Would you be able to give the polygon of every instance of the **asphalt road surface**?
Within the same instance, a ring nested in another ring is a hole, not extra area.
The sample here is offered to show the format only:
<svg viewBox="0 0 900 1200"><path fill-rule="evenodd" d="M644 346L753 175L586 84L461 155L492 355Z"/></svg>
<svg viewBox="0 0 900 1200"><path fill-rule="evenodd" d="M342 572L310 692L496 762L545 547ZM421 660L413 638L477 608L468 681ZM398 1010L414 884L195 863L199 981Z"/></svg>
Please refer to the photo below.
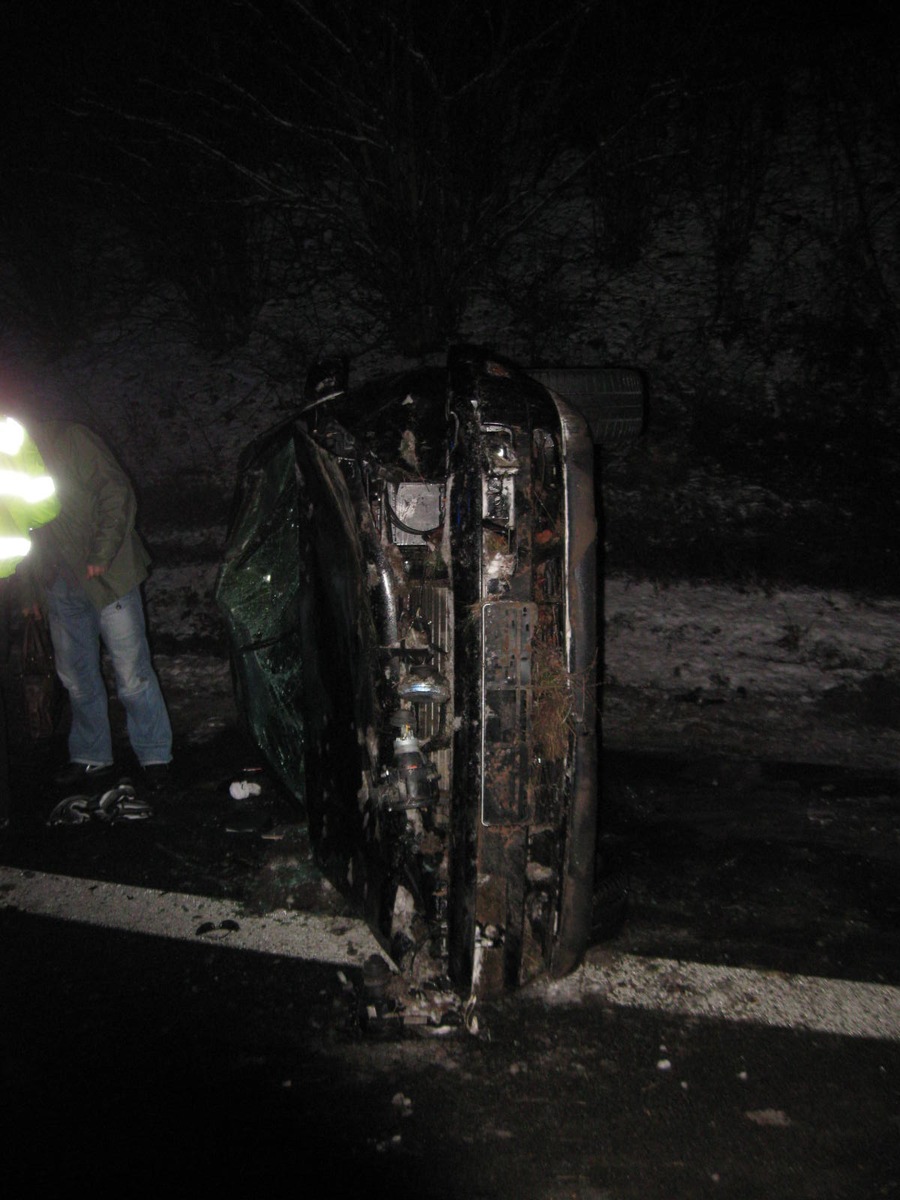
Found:
<svg viewBox="0 0 900 1200"><path fill-rule="evenodd" d="M35 753L19 762L15 820L0 842L4 1179L10 1196L89 1189L94 1197L197 1185L229 1194L277 1186L325 1197L389 1193L398 1197L644 1200L655 1197L870 1198L900 1196L900 791L896 777L749 761L607 756L602 853L612 870L628 872L630 899L625 919L568 980L511 995L434 1027L416 1020L381 1020L366 971L371 936L311 865L302 827L234 729L183 754L176 780L147 820L47 827L46 818L58 798L47 783L50 761ZM233 782L259 783L260 794L232 797Z"/></svg>

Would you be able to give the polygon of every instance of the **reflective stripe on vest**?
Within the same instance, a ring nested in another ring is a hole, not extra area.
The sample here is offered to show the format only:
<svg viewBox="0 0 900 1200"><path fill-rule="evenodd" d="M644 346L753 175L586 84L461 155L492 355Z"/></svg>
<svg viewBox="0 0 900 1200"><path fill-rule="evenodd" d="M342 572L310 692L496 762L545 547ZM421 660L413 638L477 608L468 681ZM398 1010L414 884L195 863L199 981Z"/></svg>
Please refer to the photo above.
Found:
<svg viewBox="0 0 900 1200"><path fill-rule="evenodd" d="M31 542L27 537L19 536L0 536L0 561L10 559L19 560L27 555L31 548Z"/></svg>
<svg viewBox="0 0 900 1200"><path fill-rule="evenodd" d="M38 503L54 495L56 489L53 479L48 475L31 475L23 471L8 469L0 469L0 497L18 499L28 504Z"/></svg>
<svg viewBox="0 0 900 1200"><path fill-rule="evenodd" d="M11 417L5 417L0 422L0 452L11 457L19 453L25 443L25 430L21 424Z"/></svg>
<svg viewBox="0 0 900 1200"><path fill-rule="evenodd" d="M22 425L12 417L0 417L0 578L7 578L14 572L18 564L31 550L30 530L45 524L59 514L59 504L53 479L47 472L37 448Z"/></svg>

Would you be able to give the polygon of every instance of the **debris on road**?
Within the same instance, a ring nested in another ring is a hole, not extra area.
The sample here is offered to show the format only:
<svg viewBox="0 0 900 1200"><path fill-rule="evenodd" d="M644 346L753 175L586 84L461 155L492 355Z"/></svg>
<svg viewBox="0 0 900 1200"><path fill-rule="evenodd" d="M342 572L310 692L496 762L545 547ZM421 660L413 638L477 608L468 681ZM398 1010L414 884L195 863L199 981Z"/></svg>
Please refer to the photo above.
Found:
<svg viewBox="0 0 900 1200"><path fill-rule="evenodd" d="M750 1121L758 1125L768 1127L789 1127L792 1123L787 1114L782 1110L770 1109L746 1111L744 1116Z"/></svg>
<svg viewBox="0 0 900 1200"><path fill-rule="evenodd" d="M63 799L51 811L47 819L47 826L66 825L82 825L94 820L107 824L120 821L144 820L153 816L153 809L146 801L139 799L130 783L123 782L99 795L77 794Z"/></svg>

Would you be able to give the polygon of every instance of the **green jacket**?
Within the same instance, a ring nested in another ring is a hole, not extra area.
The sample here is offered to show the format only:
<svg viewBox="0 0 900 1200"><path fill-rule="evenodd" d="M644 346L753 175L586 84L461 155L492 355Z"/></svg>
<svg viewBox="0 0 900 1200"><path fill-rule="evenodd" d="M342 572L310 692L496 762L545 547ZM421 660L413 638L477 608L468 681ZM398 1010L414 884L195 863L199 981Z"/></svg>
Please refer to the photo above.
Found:
<svg viewBox="0 0 900 1200"><path fill-rule="evenodd" d="M32 542L31 531L53 519L60 512L54 486L33 440L15 419L0 415L0 579L11 576L18 565L31 551Z"/></svg>
<svg viewBox="0 0 900 1200"><path fill-rule="evenodd" d="M105 443L86 426L65 422L51 422L35 427L33 434L48 470L55 480L60 504L59 516L35 535L35 551L29 563L29 572L38 583L49 586L61 573L72 586L80 585L98 610L115 601L141 583L148 575L150 556L135 529L137 502L131 482ZM87 579L88 565L106 567L104 574Z"/></svg>

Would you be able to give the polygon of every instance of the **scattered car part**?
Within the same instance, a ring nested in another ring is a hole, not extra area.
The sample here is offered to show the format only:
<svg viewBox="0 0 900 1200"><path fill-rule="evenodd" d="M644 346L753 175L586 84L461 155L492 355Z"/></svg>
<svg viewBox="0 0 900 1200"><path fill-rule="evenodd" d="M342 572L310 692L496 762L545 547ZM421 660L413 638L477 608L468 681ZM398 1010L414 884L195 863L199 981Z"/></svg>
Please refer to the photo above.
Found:
<svg viewBox="0 0 900 1200"><path fill-rule="evenodd" d="M88 795L78 794L63 799L52 809L47 819L47 825L72 825L83 824L93 820L105 823L145 820L153 816L152 806L137 797L131 784L124 782L100 794Z"/></svg>

